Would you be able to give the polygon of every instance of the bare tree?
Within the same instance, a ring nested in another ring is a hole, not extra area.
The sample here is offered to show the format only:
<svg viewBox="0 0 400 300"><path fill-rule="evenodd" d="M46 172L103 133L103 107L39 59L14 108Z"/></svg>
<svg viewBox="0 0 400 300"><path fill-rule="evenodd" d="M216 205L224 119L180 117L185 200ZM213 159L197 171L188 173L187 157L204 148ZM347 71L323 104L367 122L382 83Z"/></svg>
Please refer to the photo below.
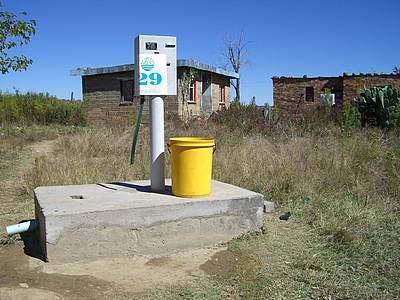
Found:
<svg viewBox="0 0 400 300"><path fill-rule="evenodd" d="M393 70L393 73L396 75L400 75L400 66L395 66Z"/></svg>
<svg viewBox="0 0 400 300"><path fill-rule="evenodd" d="M233 39L232 37L228 35L225 40L224 48L225 48L222 54L226 59L231 69L235 72L239 74L242 66L249 63L245 59L246 53L246 49L248 42L244 38L244 33L242 29L237 39ZM240 102L240 78L231 80L231 84L235 90L236 96L235 100Z"/></svg>

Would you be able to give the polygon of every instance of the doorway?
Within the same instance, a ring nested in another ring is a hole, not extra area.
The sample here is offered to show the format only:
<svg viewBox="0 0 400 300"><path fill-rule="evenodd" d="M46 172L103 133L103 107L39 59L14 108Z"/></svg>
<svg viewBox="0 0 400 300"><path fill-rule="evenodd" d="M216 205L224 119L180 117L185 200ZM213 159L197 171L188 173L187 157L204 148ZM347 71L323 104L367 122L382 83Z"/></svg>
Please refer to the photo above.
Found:
<svg viewBox="0 0 400 300"><path fill-rule="evenodd" d="M209 117L212 113L213 110L212 107L211 84L211 75L209 74L204 74L202 77L202 88L201 109L201 114L204 116Z"/></svg>

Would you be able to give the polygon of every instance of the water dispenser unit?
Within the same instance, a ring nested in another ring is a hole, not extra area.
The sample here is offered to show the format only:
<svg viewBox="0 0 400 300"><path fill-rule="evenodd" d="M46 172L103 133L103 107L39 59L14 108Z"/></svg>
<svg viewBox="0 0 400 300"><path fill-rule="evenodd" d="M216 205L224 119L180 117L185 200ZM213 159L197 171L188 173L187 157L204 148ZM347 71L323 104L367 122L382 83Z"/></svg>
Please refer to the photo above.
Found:
<svg viewBox="0 0 400 300"><path fill-rule="evenodd" d="M154 96L150 102L150 127L151 173L151 191L161 193L165 191L165 178L164 169L165 155L164 132L164 101L160 96L177 95L177 78L176 41L176 37L170 36L160 36L140 35L135 38L135 95L138 96ZM140 117L144 105L144 101L142 97L141 102ZM138 139L136 134L133 141Z"/></svg>
<svg viewBox="0 0 400 300"><path fill-rule="evenodd" d="M160 36L140 35L135 38L135 79L135 96L148 95L159 95L164 96L177 94L177 69L176 46L176 37L172 36ZM165 84L165 89L156 90L152 88ZM157 75L160 74L162 78Z"/></svg>

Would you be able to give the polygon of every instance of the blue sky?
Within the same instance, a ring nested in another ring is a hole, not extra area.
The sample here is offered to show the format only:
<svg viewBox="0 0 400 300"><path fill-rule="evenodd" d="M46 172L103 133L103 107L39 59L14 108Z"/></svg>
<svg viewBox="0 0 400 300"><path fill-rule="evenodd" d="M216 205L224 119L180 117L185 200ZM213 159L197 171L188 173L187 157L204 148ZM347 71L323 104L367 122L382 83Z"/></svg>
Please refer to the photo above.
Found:
<svg viewBox="0 0 400 300"><path fill-rule="evenodd" d="M178 58L192 58L205 63L221 66L225 63L221 53L224 49L223 40L229 34L236 37L242 29L248 44L247 58L251 63L241 70L242 100L247 103L254 95L258 104L272 103L272 76L300 76L339 75L343 73L391 72L395 65L400 66L400 27L399 22L400 0L363 1L359 0L326 0L234 1L210 1L206 0L194 1L90 1L80 0L58 1L46 1L2 0L4 9L13 12L25 11L37 21L37 32L29 45L17 50L32 58L34 62L27 71L0 75L0 90L12 92L15 88L22 91L48 92L61 98L69 98L72 90L76 98L81 98L81 77L71 77L68 72L77 67L97 67L133 63L133 39L137 34L177 35Z"/></svg>

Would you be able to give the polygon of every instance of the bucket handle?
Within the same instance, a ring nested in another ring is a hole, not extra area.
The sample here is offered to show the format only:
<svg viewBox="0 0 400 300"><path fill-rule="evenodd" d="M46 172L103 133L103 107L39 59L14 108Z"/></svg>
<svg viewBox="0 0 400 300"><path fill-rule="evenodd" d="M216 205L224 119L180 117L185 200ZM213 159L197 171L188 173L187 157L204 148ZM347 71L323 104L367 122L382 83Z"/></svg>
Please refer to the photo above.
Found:
<svg viewBox="0 0 400 300"><path fill-rule="evenodd" d="M169 153L170 154L171 154L170 145L171 144L167 143L167 149ZM216 144L214 144L213 149L213 155L216 151L216 147L217 149Z"/></svg>

